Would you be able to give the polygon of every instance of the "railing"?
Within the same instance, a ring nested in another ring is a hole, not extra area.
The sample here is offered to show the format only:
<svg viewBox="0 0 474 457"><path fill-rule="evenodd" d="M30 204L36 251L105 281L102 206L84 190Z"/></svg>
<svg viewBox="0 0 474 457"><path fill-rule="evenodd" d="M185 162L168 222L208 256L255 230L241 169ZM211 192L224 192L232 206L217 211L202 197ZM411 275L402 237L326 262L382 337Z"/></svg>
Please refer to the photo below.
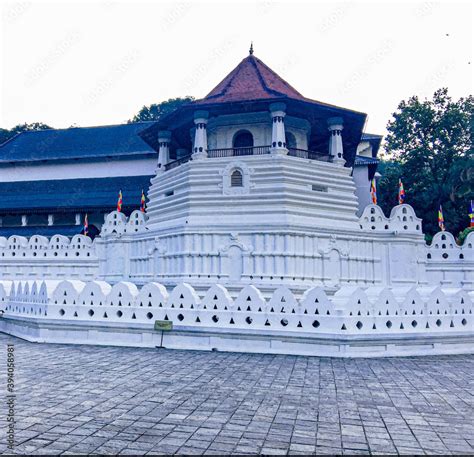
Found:
<svg viewBox="0 0 474 457"><path fill-rule="evenodd" d="M269 154L270 152L271 146L267 145L267 146L248 147L236 148L229 148L211 149L207 151L207 156L210 158L236 157L241 156L260 155ZM306 159L330 162L332 157L325 153L295 148L288 148L288 155L291 156ZM190 155L168 163L164 167L166 171L167 171L177 167L187 162L192 160L192 156Z"/></svg>
<svg viewBox="0 0 474 457"><path fill-rule="evenodd" d="M165 170L166 171L170 170L179 166L180 165L192 160L192 159L191 155L187 156L186 156L174 161L169 163L164 166Z"/></svg>
<svg viewBox="0 0 474 457"><path fill-rule="evenodd" d="M331 156L325 153L294 148L288 148L289 151L288 154L290 156L306 159L324 161L330 162L331 160Z"/></svg>
<svg viewBox="0 0 474 457"><path fill-rule="evenodd" d="M230 148L212 149L207 151L208 158L234 157L238 156L261 155L270 153L270 145L266 146L248 147L234 148Z"/></svg>

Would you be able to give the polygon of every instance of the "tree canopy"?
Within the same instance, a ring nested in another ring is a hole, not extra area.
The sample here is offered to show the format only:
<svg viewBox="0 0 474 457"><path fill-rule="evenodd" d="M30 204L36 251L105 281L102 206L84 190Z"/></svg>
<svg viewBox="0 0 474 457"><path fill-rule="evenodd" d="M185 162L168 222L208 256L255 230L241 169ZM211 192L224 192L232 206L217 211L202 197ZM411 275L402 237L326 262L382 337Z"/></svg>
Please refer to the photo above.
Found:
<svg viewBox="0 0 474 457"><path fill-rule="evenodd" d="M0 128L0 144L1 144L18 134L25 131L50 129L53 128L43 123L38 122L29 124L27 123L19 124L11 129L6 129Z"/></svg>
<svg viewBox="0 0 474 457"><path fill-rule="evenodd" d="M157 121L165 115L173 111L183 104L188 103L194 100L194 97L190 96L172 98L157 104L152 104L148 106L143 106L140 110L129 122L153 121Z"/></svg>
<svg viewBox="0 0 474 457"><path fill-rule="evenodd" d="M469 222L469 201L474 198L474 165L472 127L474 116L474 98L470 96L453 101L445 87L435 92L432 100L421 100L416 96L401 102L389 123L385 146L387 161L382 161L379 170L382 175L378 187L379 203L387 214L397 202L398 178L402 179L406 194L406 202L413 206L418 216L423 218L423 227L428 239L438 231L437 213L440 203L443 208L446 229L456 235L465 228Z"/></svg>

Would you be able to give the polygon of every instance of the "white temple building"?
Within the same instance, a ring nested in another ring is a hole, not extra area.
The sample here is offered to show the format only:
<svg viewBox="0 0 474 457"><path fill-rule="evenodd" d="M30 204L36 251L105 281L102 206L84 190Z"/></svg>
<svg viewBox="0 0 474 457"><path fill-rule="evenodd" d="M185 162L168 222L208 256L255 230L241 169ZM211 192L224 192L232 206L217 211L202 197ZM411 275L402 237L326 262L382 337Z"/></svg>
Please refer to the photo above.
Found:
<svg viewBox="0 0 474 457"><path fill-rule="evenodd" d="M4 312L0 329L34 341L151 346L157 345L160 334L153 329L155 320L173 321L173 330L165 336L165 347L318 355L361 356L472 352L474 339L473 311L474 269L473 233L468 236L463 246L457 246L451 233L437 233L430 247L425 244L421 222L409 205L397 205L387 218L379 207L364 200L368 195L368 180L374 176L380 137L362 134L367 115L305 98L251 53L203 99L184 105L140 133L144 138L156 138L159 155L150 188L147 214L135 210L129 217L118 211L109 213L95 242L82 235L25 238L18 235L0 239L1 296Z"/></svg>

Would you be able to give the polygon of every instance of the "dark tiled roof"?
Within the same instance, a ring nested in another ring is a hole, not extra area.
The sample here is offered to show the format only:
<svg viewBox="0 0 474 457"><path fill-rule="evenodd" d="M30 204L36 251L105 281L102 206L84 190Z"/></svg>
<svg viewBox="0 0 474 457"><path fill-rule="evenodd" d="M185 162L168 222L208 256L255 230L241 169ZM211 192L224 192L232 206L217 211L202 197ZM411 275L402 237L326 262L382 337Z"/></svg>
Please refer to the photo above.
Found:
<svg viewBox="0 0 474 457"><path fill-rule="evenodd" d="M364 156L356 155L355 157L354 166L370 165L375 164L375 165L379 163L379 159Z"/></svg>
<svg viewBox="0 0 474 457"><path fill-rule="evenodd" d="M124 156L156 154L155 150L140 137L139 133L149 127L154 122L141 122L128 124L78 128L40 130L24 132L0 145L0 163L25 161L60 160L100 158Z"/></svg>
<svg viewBox="0 0 474 457"><path fill-rule="evenodd" d="M361 138L362 142L364 140L368 141L369 140L382 140L383 136L383 135L372 134L368 133L363 133Z"/></svg>
<svg viewBox="0 0 474 457"><path fill-rule="evenodd" d="M152 176L128 176L124 177L38 181L16 182L6 182L0 183L0 211L9 213L34 212L55 212L76 210L81 211L100 210L98 209L112 210L116 207L119 190L123 192L123 208L134 207L139 208L142 188L147 193Z"/></svg>
<svg viewBox="0 0 474 457"><path fill-rule="evenodd" d="M83 229L83 224L79 225L65 225L43 226L27 226L5 227L0 227L0 236L7 237L7 238L13 235L28 237L35 235L40 235L50 237L58 234L68 236L73 236L77 234L80 234Z"/></svg>

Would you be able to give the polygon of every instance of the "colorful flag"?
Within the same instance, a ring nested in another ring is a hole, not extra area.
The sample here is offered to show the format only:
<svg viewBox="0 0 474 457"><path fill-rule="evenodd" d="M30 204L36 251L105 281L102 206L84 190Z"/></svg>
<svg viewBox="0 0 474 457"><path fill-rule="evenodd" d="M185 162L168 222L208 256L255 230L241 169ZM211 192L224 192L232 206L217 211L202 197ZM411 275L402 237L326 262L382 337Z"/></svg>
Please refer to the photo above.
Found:
<svg viewBox="0 0 474 457"><path fill-rule="evenodd" d="M470 227L474 227L474 202L472 199L470 202L470 215L469 213L470 219Z"/></svg>
<svg viewBox="0 0 474 457"><path fill-rule="evenodd" d="M443 231L445 231L444 217L443 214L442 207L440 204L438 214L438 222L439 228Z"/></svg>
<svg viewBox="0 0 474 457"><path fill-rule="evenodd" d="M405 201L405 193L402 181L399 178L399 187L398 198L398 202L400 205L404 203Z"/></svg>
<svg viewBox="0 0 474 457"><path fill-rule="evenodd" d="M375 206L377 203L377 198L376 187L376 183L375 179L372 179L370 188L370 192L372 200L372 202Z"/></svg>
<svg viewBox="0 0 474 457"><path fill-rule="evenodd" d="M119 194L117 206L117 211L120 212L121 212L122 208L122 192L120 189Z"/></svg>
<svg viewBox="0 0 474 457"><path fill-rule="evenodd" d="M89 226L88 221L88 216L86 213L84 220L84 226L83 231L85 236L89 235L88 234L88 230Z"/></svg>
<svg viewBox="0 0 474 457"><path fill-rule="evenodd" d="M141 202L140 207L140 211L144 213L146 212L146 199L145 194L142 188Z"/></svg>

